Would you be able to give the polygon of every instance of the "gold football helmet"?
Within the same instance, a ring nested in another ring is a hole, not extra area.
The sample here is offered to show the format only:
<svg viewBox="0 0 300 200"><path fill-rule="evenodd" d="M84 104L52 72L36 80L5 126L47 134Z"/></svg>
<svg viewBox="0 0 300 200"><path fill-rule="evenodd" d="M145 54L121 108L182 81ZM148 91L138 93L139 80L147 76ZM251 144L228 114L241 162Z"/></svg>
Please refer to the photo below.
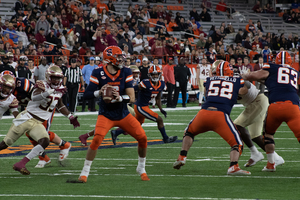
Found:
<svg viewBox="0 0 300 200"><path fill-rule="evenodd" d="M59 66L54 65L50 67L46 70L45 79L46 77L46 81L51 88L57 88L61 86L63 79L64 76L62 71Z"/></svg>
<svg viewBox="0 0 300 200"><path fill-rule="evenodd" d="M216 60L212 65L211 70L212 74L216 74L216 70L218 66L222 61L223 60Z"/></svg>
<svg viewBox="0 0 300 200"><path fill-rule="evenodd" d="M13 76L7 74L0 76L0 95L4 98L8 97L13 91L15 88L15 80Z"/></svg>

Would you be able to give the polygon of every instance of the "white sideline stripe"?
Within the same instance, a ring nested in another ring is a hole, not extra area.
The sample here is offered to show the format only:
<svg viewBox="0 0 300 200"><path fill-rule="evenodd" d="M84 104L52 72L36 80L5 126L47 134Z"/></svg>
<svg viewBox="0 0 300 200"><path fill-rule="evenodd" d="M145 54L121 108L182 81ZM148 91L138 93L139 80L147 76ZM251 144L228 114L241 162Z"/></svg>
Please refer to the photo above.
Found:
<svg viewBox="0 0 300 200"><path fill-rule="evenodd" d="M27 177L0 177L0 179L4 178L9 179L20 179L33 178L31 177L25 176Z"/></svg>
<svg viewBox="0 0 300 200"><path fill-rule="evenodd" d="M201 108L201 106L193 106L191 107L186 107L170 108L164 108L165 111L179 111L177 110L183 111L200 110ZM77 116L94 115L98 115L98 112L76 112L75 115ZM65 116L59 113L55 113L54 117L65 117ZM15 117L11 116L3 116L2 120L3 119L12 119ZM234 107L243 107L243 105L241 104L238 104L234 105ZM157 112L160 110L157 108L154 109L151 109L152 111Z"/></svg>
<svg viewBox="0 0 300 200"><path fill-rule="evenodd" d="M115 196L97 195L45 195L27 194L0 194L0 196L9 197L63 197L67 198L71 197L80 198L107 198L126 199L177 199L181 200L180 199L186 200L184 199L203 200L256 200L254 199L239 199L233 198L235 199L227 198L219 198L201 197L163 197L139 196Z"/></svg>

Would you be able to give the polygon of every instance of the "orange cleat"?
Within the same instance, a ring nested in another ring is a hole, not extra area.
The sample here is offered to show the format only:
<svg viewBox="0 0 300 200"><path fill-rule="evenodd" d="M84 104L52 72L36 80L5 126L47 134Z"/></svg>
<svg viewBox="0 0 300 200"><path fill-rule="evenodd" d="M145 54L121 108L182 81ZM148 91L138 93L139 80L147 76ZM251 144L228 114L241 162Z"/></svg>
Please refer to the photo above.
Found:
<svg viewBox="0 0 300 200"><path fill-rule="evenodd" d="M147 175L148 174L145 173L141 174L141 177L142 181L149 181L150 180Z"/></svg>
<svg viewBox="0 0 300 200"><path fill-rule="evenodd" d="M39 156L39 161L37 165L36 164L35 168L44 168L45 166L46 165L51 163L51 159L47 156L49 155L45 155L45 157Z"/></svg>
<svg viewBox="0 0 300 200"><path fill-rule="evenodd" d="M85 183L87 182L87 177L85 176L80 176L78 179L78 181Z"/></svg>
<svg viewBox="0 0 300 200"><path fill-rule="evenodd" d="M59 161L62 161L66 159L69 153L70 147L71 149L71 144L70 142L66 142L65 145L60 147L60 150Z"/></svg>

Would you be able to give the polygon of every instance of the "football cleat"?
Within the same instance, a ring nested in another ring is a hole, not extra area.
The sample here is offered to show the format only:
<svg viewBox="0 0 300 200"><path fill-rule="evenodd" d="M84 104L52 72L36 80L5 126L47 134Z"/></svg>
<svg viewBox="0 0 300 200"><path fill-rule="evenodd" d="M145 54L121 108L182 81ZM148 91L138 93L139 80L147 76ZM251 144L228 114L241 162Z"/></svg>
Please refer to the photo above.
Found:
<svg viewBox="0 0 300 200"><path fill-rule="evenodd" d="M69 153L69 151L71 147L72 146L70 142L66 142L65 145L60 147L61 151L60 149L59 160L60 161L62 161L66 159Z"/></svg>
<svg viewBox="0 0 300 200"><path fill-rule="evenodd" d="M79 176L78 181L83 182L81 183L86 183L87 181L87 177L85 176Z"/></svg>
<svg viewBox="0 0 300 200"><path fill-rule="evenodd" d="M171 143L176 141L178 137L176 136L171 136L166 139L163 139L163 142L166 143Z"/></svg>
<svg viewBox="0 0 300 200"><path fill-rule="evenodd" d="M261 161L264 157L262 153L260 152L257 153L259 154L255 154L251 155L250 159L248 161L244 166L246 167L250 167L255 165L257 162Z"/></svg>
<svg viewBox="0 0 300 200"><path fill-rule="evenodd" d="M142 181L149 181L150 180L147 175L144 167L141 167L137 166L136 171L141 177Z"/></svg>
<svg viewBox="0 0 300 200"><path fill-rule="evenodd" d="M13 166L13 168L15 171L19 171L22 175L30 175L30 173L26 168L24 165L19 162L17 164L16 162Z"/></svg>
<svg viewBox="0 0 300 200"><path fill-rule="evenodd" d="M275 172L276 170L275 163L272 164L268 162L267 165L268 166L265 166L262 170L262 171L271 172Z"/></svg>
<svg viewBox="0 0 300 200"><path fill-rule="evenodd" d="M149 181L150 180L146 173L144 173L140 175L143 182L144 181Z"/></svg>
<svg viewBox="0 0 300 200"><path fill-rule="evenodd" d="M84 134L79 136L79 140L81 141L82 146L87 146L87 144L88 134Z"/></svg>
<svg viewBox="0 0 300 200"><path fill-rule="evenodd" d="M278 166L279 166L285 163L284 159L280 156L278 154L275 158L275 167Z"/></svg>
<svg viewBox="0 0 300 200"><path fill-rule="evenodd" d="M178 170L182 167L181 166L185 165L186 161L186 156L182 156L180 154L177 160L173 165L174 170L175 169L179 169Z"/></svg>
<svg viewBox="0 0 300 200"><path fill-rule="evenodd" d="M111 136L113 144L116 145L117 136L115 135L116 131L115 130L111 130Z"/></svg>
<svg viewBox="0 0 300 200"><path fill-rule="evenodd" d="M230 167L229 168L227 172L227 175L234 175L232 176L238 175L236 176L243 175L251 175L251 172L243 170L239 168L238 164L234 165Z"/></svg>
<svg viewBox="0 0 300 200"><path fill-rule="evenodd" d="M45 155L45 157L39 156L39 161L35 167L36 168L44 168L45 166L46 165L51 163L51 159L47 156L49 155Z"/></svg>

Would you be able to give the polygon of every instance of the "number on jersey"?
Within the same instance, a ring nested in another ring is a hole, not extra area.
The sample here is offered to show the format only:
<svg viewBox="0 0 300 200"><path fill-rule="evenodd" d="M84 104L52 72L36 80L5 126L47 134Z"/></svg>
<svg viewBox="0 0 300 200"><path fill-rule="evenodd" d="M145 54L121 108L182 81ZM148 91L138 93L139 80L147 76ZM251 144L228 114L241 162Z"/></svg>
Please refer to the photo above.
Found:
<svg viewBox="0 0 300 200"><path fill-rule="evenodd" d="M283 67L279 67L281 68L278 68L278 71L277 82L281 84L289 84L289 83L294 87L297 89L298 72L297 74L297 72L288 68ZM291 80L290 78L290 74L293 78Z"/></svg>
<svg viewBox="0 0 300 200"><path fill-rule="evenodd" d="M44 102L38 107L41 109L49 112L53 112L53 110L55 107L59 99L59 97L51 96L49 96L45 99L47 99L47 103L45 102Z"/></svg>
<svg viewBox="0 0 300 200"><path fill-rule="evenodd" d="M224 97L230 99L232 98L233 87L233 83L232 82L217 80L213 80L215 81L211 81L208 90L208 96L217 96Z"/></svg>

